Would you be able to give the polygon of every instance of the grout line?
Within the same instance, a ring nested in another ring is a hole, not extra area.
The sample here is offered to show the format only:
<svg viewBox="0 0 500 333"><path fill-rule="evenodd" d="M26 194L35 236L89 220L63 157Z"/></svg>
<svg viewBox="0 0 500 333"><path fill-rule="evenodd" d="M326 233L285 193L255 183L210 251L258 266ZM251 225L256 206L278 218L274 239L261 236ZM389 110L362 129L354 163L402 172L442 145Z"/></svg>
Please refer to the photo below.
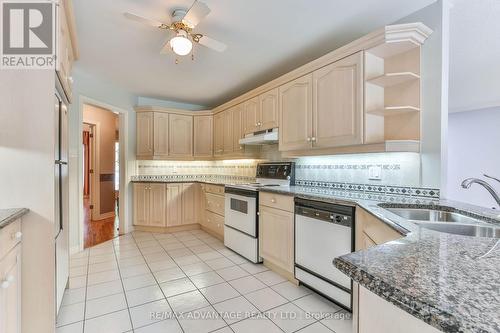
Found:
<svg viewBox="0 0 500 333"><path fill-rule="evenodd" d="M118 259L116 255L116 250L113 244L113 249L116 263L118 267L118 274L119 272L121 287L122 285L123 294L127 308L128 313L129 315L129 319L132 332L134 329L131 313L130 314L130 309L126 295L120 268L118 263ZM124 309L120 310L121 311Z"/></svg>

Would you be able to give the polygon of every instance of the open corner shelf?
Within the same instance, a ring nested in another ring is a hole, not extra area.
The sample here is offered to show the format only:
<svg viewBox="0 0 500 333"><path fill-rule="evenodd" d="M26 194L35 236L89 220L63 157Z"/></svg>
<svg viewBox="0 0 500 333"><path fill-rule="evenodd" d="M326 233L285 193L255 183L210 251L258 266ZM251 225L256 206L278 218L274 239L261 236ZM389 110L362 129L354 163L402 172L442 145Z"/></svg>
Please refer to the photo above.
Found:
<svg viewBox="0 0 500 333"><path fill-rule="evenodd" d="M367 111L367 113L376 115L385 116L399 115L404 113L415 112L419 112L420 108L412 106L386 106L386 107L378 109L370 110Z"/></svg>
<svg viewBox="0 0 500 333"><path fill-rule="evenodd" d="M411 81L420 79L420 76L418 74L411 72L398 72L394 73L387 73L367 80L367 82L383 87L388 87L404 83Z"/></svg>

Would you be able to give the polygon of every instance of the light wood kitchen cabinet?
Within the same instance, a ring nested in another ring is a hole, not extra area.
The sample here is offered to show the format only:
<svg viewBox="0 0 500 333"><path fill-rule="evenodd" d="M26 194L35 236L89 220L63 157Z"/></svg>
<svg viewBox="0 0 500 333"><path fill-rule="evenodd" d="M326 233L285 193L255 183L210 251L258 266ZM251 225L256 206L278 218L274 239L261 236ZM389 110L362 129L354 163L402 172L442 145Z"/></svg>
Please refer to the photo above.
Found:
<svg viewBox="0 0 500 333"><path fill-rule="evenodd" d="M150 202L149 207L149 226L165 227L165 209L166 193L164 184L149 184L149 198Z"/></svg>
<svg viewBox="0 0 500 333"><path fill-rule="evenodd" d="M257 130L263 130L270 129L278 127L278 88L269 91L260 95L259 96L259 115L257 123L259 125Z"/></svg>
<svg viewBox="0 0 500 333"><path fill-rule="evenodd" d="M165 227L165 207L166 199L165 184L157 183L134 183L134 225L141 226Z"/></svg>
<svg viewBox="0 0 500 333"><path fill-rule="evenodd" d="M4 258L0 259L0 332L5 333L21 333L21 245L16 245Z"/></svg>
<svg viewBox="0 0 500 333"><path fill-rule="evenodd" d="M312 110L313 106L312 97L312 74L308 74L283 85L279 87L279 121L280 125L279 136L279 150L284 151L308 149L311 148L312 126Z"/></svg>
<svg viewBox="0 0 500 333"><path fill-rule="evenodd" d="M356 210L356 216L355 243L356 251L366 249L373 246L381 244L404 237L404 236L365 210L358 207Z"/></svg>
<svg viewBox="0 0 500 333"><path fill-rule="evenodd" d="M287 278L293 279L294 265L294 198L290 196L279 195L270 193L261 193L259 200L259 250L265 264L269 263L283 272Z"/></svg>
<svg viewBox="0 0 500 333"><path fill-rule="evenodd" d="M153 122L154 116L152 112L145 112L143 113L137 113L136 118L136 149L138 157L147 157L153 155L153 133L154 131L153 126Z"/></svg>
<svg viewBox="0 0 500 333"><path fill-rule="evenodd" d="M244 133L247 134L255 132L259 130L259 125L258 125L260 110L259 97L257 96L243 103L244 115Z"/></svg>
<svg viewBox="0 0 500 333"><path fill-rule="evenodd" d="M193 149L195 157L200 158L208 158L212 157L213 153L213 116L209 115L205 116L193 116L193 125L194 145Z"/></svg>
<svg viewBox="0 0 500 333"><path fill-rule="evenodd" d="M363 140L363 53L359 52L315 71L313 75L313 98L312 146L316 148L327 148L362 144Z"/></svg>
<svg viewBox="0 0 500 333"><path fill-rule="evenodd" d="M239 144L240 139L244 138L243 117L244 113L243 110L243 106L244 105L240 104L231 109L233 116L232 115L233 121L232 127L233 129L233 149L235 153L244 153L244 146Z"/></svg>
<svg viewBox="0 0 500 333"><path fill-rule="evenodd" d="M213 133L214 139L214 156L220 156L223 154L224 150L224 116L222 112L220 112L214 116L214 135Z"/></svg>
<svg viewBox="0 0 500 333"><path fill-rule="evenodd" d="M178 226L183 224L182 214L183 210L182 201L182 183L176 184L167 184L166 212L167 221L166 222L167 227Z"/></svg>
<svg viewBox="0 0 500 333"><path fill-rule="evenodd" d="M294 213L264 206L259 207L259 247L260 255L266 260L288 272L293 272L294 262Z"/></svg>
<svg viewBox="0 0 500 333"><path fill-rule="evenodd" d="M220 239L223 240L224 236L224 223L225 207L224 186L217 185L211 184L203 184L203 190L202 197L203 195L204 206L206 210L204 213L204 218L200 220L203 228L204 229Z"/></svg>
<svg viewBox="0 0 500 333"><path fill-rule="evenodd" d="M196 188L198 184L192 183L182 183L182 224L192 224L197 223L197 219L196 208L197 193Z"/></svg>
<svg viewBox="0 0 500 333"><path fill-rule="evenodd" d="M167 113L155 112L153 114L153 152L155 156L160 156L165 157L169 155L169 116Z"/></svg>
<svg viewBox="0 0 500 333"><path fill-rule="evenodd" d="M70 1L64 0L66 1L60 1L57 10L57 14L59 21L57 35L58 33L58 49L56 50L57 56L57 62L56 73L63 89L70 103L72 100L72 90L73 80L71 76L73 64L77 57L75 45L77 43L76 38L76 34L71 32L75 30L75 25L72 14L72 9L70 5Z"/></svg>
<svg viewBox="0 0 500 333"><path fill-rule="evenodd" d="M230 109L223 112L223 154L231 154L233 151L233 140L234 142L233 133L233 113L231 109Z"/></svg>
<svg viewBox="0 0 500 333"><path fill-rule="evenodd" d="M193 156L193 116L184 115L176 114L169 114L169 156L176 157L189 157Z"/></svg>

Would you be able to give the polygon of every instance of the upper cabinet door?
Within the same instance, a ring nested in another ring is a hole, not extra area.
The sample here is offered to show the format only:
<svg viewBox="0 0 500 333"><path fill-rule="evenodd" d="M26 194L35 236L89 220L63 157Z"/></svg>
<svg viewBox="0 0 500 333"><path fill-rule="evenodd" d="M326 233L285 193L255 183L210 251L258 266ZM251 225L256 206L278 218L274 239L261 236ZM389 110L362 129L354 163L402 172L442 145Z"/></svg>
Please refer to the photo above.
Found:
<svg viewBox="0 0 500 333"><path fill-rule="evenodd" d="M244 130L245 134L251 133L255 132L259 130L259 119L260 113L259 100L258 96L247 101L243 103L244 111Z"/></svg>
<svg viewBox="0 0 500 333"><path fill-rule="evenodd" d="M223 112L223 152L224 154L228 154L233 152L233 114L231 109L230 109Z"/></svg>
<svg viewBox="0 0 500 333"><path fill-rule="evenodd" d="M223 112L220 112L214 116L214 154L215 156L219 156L223 154L224 148L224 121Z"/></svg>
<svg viewBox="0 0 500 333"><path fill-rule="evenodd" d="M363 61L362 52L358 52L320 69L313 73L313 90L314 94L313 101L313 146L319 148L326 148L362 144L363 140Z"/></svg>
<svg viewBox="0 0 500 333"><path fill-rule="evenodd" d="M154 132L153 130L154 138L154 156L168 156L169 152L168 150L169 148L169 115L166 113L154 112Z"/></svg>
<svg viewBox="0 0 500 333"><path fill-rule="evenodd" d="M213 151L213 116L209 115L207 116L194 116L193 121L194 125L194 157L212 157Z"/></svg>
<svg viewBox="0 0 500 333"><path fill-rule="evenodd" d="M259 130L263 130L270 129L278 127L278 90L277 88L260 95L259 98L260 114L259 119L257 123L259 126Z"/></svg>
<svg viewBox="0 0 500 333"><path fill-rule="evenodd" d="M234 152L243 152L244 150L244 146L239 144L239 140L243 138L244 137L243 120L243 105L239 104L232 109L232 114L233 122L232 126L233 130L233 148Z"/></svg>
<svg viewBox="0 0 500 333"><path fill-rule="evenodd" d="M280 125L279 136L279 150L283 151L298 150L311 148L312 126L312 74L308 74L283 85L279 87L279 121Z"/></svg>
<svg viewBox="0 0 500 333"><path fill-rule="evenodd" d="M145 156L153 156L153 112L141 112L136 115L136 132L137 137L136 142L137 147L136 148L138 157Z"/></svg>
<svg viewBox="0 0 500 333"><path fill-rule="evenodd" d="M186 115L170 114L169 117L169 156L185 157L193 156L193 116Z"/></svg>

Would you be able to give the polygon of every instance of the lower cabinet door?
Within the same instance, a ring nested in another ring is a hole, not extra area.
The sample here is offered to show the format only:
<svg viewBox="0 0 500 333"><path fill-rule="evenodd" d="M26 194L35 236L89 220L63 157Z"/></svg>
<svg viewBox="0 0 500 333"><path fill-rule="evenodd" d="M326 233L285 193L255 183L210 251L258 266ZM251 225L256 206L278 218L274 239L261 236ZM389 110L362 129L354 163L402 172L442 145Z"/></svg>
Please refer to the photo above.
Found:
<svg viewBox="0 0 500 333"><path fill-rule="evenodd" d="M134 204L134 215L133 224L140 226L145 226L149 225L150 197L150 192L149 188L150 184L146 183L134 183L134 196L133 200Z"/></svg>
<svg viewBox="0 0 500 333"><path fill-rule="evenodd" d="M289 272L293 272L294 260L294 217L293 213L263 206L261 206L259 210L259 248L261 257L279 267Z"/></svg>
<svg viewBox="0 0 500 333"><path fill-rule="evenodd" d="M0 287L0 333L21 333L21 249L21 245L18 245L10 251L5 258L0 261L0 280L2 284Z"/></svg>
<svg viewBox="0 0 500 333"><path fill-rule="evenodd" d="M178 226L182 224L182 184L167 184L167 191L166 206L166 225L169 227L174 226Z"/></svg>
<svg viewBox="0 0 500 333"><path fill-rule="evenodd" d="M196 184L192 183L182 183L182 215L183 219L182 224L192 224L196 223L196 201L197 197Z"/></svg>
<svg viewBox="0 0 500 333"><path fill-rule="evenodd" d="M166 195L165 184L149 184L149 201L150 205L149 210L149 225L154 226L163 227L166 225L165 216L165 209Z"/></svg>

